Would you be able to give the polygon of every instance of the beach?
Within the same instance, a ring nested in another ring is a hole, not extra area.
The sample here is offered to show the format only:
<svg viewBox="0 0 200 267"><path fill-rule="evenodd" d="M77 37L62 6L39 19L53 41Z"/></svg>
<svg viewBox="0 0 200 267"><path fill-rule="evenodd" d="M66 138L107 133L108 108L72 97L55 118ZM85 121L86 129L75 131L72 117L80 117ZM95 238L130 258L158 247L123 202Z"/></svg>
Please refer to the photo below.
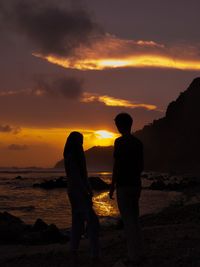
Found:
<svg viewBox="0 0 200 267"><path fill-rule="evenodd" d="M144 241L145 261L141 266L159 267L161 266L166 267L170 266L176 267L180 266L185 267L200 267L200 203L196 204L184 205L170 207L157 214L145 216L141 218L143 229ZM0 266L9 267L36 267L40 266L46 267L69 266L69 259L68 244L51 244L53 245L34 246L12 245L0 246ZM110 226L102 229L101 234L102 254L101 258L102 262L99 266L113 266L126 256L125 241L123 235L123 231ZM80 249L79 262L79 266L89 266L88 245L88 240L82 240Z"/></svg>
<svg viewBox="0 0 200 267"><path fill-rule="evenodd" d="M144 248L145 260L140 266L161 267L200 267L200 210L199 187L196 186L179 193L178 197L160 209L150 212L142 214L140 218L141 222L144 239ZM18 244L0 245L0 266L9 267L33 267L40 266L47 267L69 266L69 242L63 242L61 243L37 244L33 245L27 244ZM101 257L101 261L98 266L122 266L120 261L126 257L126 249L123 231L117 223L117 219L113 220L102 220L100 236L102 250ZM81 241L79 260L79 266L89 266L88 240L84 237ZM151 196L153 191L149 191L149 206L152 202ZM156 191L161 196L166 196L166 192Z"/></svg>

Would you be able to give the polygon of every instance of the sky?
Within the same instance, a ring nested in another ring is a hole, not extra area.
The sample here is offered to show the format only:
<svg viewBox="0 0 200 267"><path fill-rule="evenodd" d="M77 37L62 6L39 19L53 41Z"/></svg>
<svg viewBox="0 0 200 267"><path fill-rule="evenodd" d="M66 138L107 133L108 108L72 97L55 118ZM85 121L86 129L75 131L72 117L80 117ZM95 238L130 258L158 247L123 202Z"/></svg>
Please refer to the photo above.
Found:
<svg viewBox="0 0 200 267"><path fill-rule="evenodd" d="M200 37L198 33L200 2L196 0L176 0L172 1L156 0L105 0L47 1L31 0L1 0L0 5L0 133L0 166L16 166L21 167L30 166L51 167L61 158L64 144L69 133L74 130L82 132L84 136L84 149L97 145L113 145L114 140L117 136L117 131L113 120L118 112L129 112L133 117L133 131L140 129L154 120L164 116L168 104L179 96L199 74L200 68Z"/></svg>

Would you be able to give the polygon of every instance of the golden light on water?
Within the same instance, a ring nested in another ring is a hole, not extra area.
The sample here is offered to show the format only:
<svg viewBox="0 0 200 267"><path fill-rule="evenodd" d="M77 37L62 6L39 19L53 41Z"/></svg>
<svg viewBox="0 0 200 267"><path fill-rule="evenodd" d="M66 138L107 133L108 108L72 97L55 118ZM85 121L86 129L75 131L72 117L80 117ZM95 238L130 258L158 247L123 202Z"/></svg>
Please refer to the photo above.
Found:
<svg viewBox="0 0 200 267"><path fill-rule="evenodd" d="M93 201L94 205L96 211L99 216L114 216L118 215L118 210L115 201L109 199L108 192L103 192L98 195L93 197Z"/></svg>

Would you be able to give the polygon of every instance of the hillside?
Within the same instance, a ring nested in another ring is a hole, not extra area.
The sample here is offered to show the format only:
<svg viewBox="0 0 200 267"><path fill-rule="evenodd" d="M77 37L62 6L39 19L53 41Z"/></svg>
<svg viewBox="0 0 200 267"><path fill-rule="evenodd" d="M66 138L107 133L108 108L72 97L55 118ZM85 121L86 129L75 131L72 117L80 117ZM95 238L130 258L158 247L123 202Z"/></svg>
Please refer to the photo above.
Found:
<svg viewBox="0 0 200 267"><path fill-rule="evenodd" d="M146 126L140 131L136 132L136 136L144 143L145 161L145 168L153 170L182 171L200 171L200 122L199 118L200 114L200 108L199 104L200 94L200 78L195 78L187 90L180 94L180 96L174 101L169 104L166 113L165 117L155 121L151 124Z"/></svg>
<svg viewBox="0 0 200 267"><path fill-rule="evenodd" d="M154 121L150 124L146 126L141 130L136 132L135 135L144 143L145 166L145 170L166 171L200 171L200 103L199 105L200 97L200 78L195 78L186 91L182 92L178 98L170 103L166 111L165 117ZM113 147L93 147L85 152L89 171L90 170L112 170L112 155ZM62 160L56 164L56 167L60 167L64 165Z"/></svg>
<svg viewBox="0 0 200 267"><path fill-rule="evenodd" d="M89 171L111 171L112 169L113 159L113 147L111 146L104 147L100 146L95 146L85 151L86 160L87 162L87 166ZM65 165L64 164L63 160L62 160L57 163L56 162L55 168L61 168Z"/></svg>

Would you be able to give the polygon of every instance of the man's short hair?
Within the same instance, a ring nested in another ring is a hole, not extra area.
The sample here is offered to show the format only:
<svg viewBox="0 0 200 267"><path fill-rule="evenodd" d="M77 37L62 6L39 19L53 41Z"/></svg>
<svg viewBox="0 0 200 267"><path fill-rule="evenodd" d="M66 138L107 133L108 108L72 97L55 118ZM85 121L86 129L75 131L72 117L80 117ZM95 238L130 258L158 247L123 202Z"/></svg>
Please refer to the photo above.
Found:
<svg viewBox="0 0 200 267"><path fill-rule="evenodd" d="M116 125L120 125L127 129L131 129L131 128L133 121L132 117L127 113L120 113L115 117L114 121L115 120Z"/></svg>

